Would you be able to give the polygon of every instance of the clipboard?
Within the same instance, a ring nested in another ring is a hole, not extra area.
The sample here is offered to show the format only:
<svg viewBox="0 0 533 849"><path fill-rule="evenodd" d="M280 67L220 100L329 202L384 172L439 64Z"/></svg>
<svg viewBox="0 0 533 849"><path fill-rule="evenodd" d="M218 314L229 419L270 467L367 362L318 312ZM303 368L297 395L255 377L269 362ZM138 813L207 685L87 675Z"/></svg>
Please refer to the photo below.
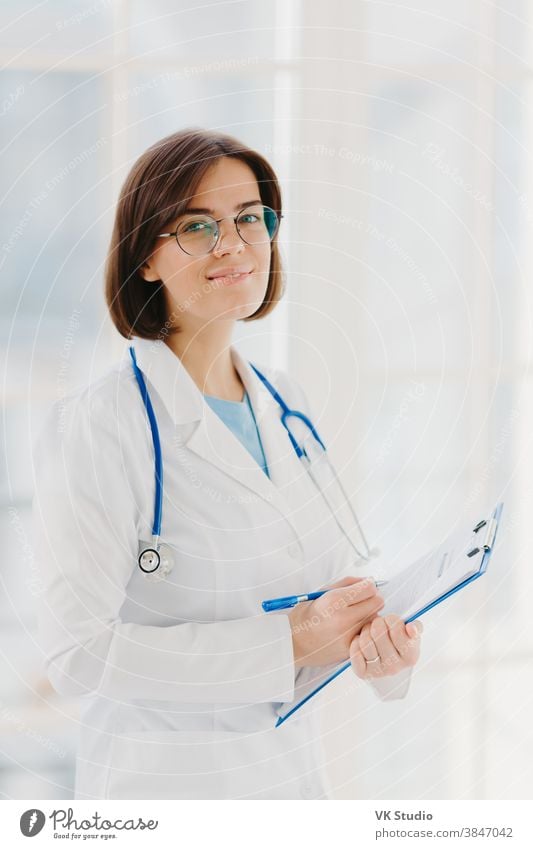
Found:
<svg viewBox="0 0 533 849"><path fill-rule="evenodd" d="M445 552L453 550L453 546L459 544L461 548L461 554L465 559L464 564L471 573L467 577L414 611L410 611L404 620L405 624L419 618L430 610L485 574L493 551L500 523L503 506L503 502L499 502L488 519L482 519L473 528L469 526L470 531L467 539L464 538L464 530L447 537L440 546L427 554L425 558L438 557L441 550ZM278 727L316 695L325 687L350 667L352 662L348 661L343 664L295 704L283 711L283 706L278 712L278 719L274 727ZM444 559L441 559L439 570L444 569ZM470 559L474 568L468 569Z"/></svg>

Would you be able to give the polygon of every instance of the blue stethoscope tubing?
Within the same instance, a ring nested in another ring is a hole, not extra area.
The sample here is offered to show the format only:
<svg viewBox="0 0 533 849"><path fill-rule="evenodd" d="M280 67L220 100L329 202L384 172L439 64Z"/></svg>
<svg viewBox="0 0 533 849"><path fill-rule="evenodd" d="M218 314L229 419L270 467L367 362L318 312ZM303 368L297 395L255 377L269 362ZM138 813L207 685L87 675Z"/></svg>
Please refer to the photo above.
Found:
<svg viewBox="0 0 533 849"><path fill-rule="evenodd" d="M155 474L155 493L154 516L152 531L152 535L155 541L160 537L162 521L163 472L162 454L159 431L155 414L142 372L138 366L135 353L133 346L129 346L129 350L131 357L135 375L148 417L151 430L154 452Z"/></svg>
<svg viewBox="0 0 533 849"><path fill-rule="evenodd" d="M297 457L308 462L307 470L314 482L326 501L334 519L359 557L366 561L377 555L377 549L371 551L358 518L352 506L349 498L337 474L333 471L336 484L340 489L345 502L349 507L352 516L355 522L367 553L361 553L344 529L337 517L334 509L314 476L310 463L310 459L307 455L305 449L301 448L291 431L287 423L289 417L300 419L308 427L315 440L321 447L327 459L327 452L326 447L310 419L300 411L290 409L282 397L268 380L254 365L250 363L251 367L267 389L283 410L280 420L287 432Z"/></svg>
<svg viewBox="0 0 533 849"><path fill-rule="evenodd" d="M324 451L326 451L325 446L309 418L301 412L289 408L282 397L263 374L252 364L250 364L252 368L262 382L282 409L281 423L285 428L288 434L296 454L300 458L305 455L304 450L299 446L287 424L287 419L291 417L300 419L307 425L315 439L321 446Z"/></svg>
<svg viewBox="0 0 533 849"><path fill-rule="evenodd" d="M161 534L163 489L163 467L160 437L156 418L143 374L137 363L134 349L131 345L129 349L134 372L147 414L152 435L155 469L155 493L154 516L152 531L152 548L145 548L139 555L139 566L145 572L155 572L160 565L159 548L159 539ZM333 517L359 557L368 562L375 553L370 550L358 519L346 492L334 470L335 479L355 521L365 547L367 554L361 553L338 520L335 510L313 474L311 461L306 452L298 443L290 429L287 420L292 417L301 420L307 427L327 458L326 447L310 419L302 412L290 409L280 394L256 366L250 363L252 368L265 387L280 406L282 413L280 420L286 431L296 454L299 459L306 462L307 470L326 501ZM148 564L148 568L143 567L143 561Z"/></svg>

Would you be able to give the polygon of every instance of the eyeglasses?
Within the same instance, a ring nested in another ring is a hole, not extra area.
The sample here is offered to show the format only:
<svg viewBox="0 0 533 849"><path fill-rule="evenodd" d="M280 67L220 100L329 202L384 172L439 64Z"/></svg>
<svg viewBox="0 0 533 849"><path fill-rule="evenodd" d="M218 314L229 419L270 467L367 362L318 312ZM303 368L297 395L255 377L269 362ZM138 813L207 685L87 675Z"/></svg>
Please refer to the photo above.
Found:
<svg viewBox="0 0 533 849"><path fill-rule="evenodd" d="M220 237L219 223L227 218L231 218L234 222L238 235L247 245L256 245L271 242L277 233L282 215L278 215L274 210L261 204L250 204L240 210L237 216L227 216L218 220L207 214L193 214L185 215L174 232L160 234L155 238L166 237L175 237L178 245L184 252L192 256L202 256L210 253L215 249Z"/></svg>

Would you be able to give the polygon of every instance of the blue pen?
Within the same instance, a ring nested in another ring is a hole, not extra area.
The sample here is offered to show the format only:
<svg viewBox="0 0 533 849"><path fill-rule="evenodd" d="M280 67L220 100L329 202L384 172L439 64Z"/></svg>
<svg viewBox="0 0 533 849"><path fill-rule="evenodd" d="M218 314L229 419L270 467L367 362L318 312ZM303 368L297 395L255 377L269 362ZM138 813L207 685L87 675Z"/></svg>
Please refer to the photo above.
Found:
<svg viewBox="0 0 533 849"><path fill-rule="evenodd" d="M276 610L291 608L301 602L310 601L317 599L330 590L326 589L327 590L318 591L300 595L276 598L263 601L262 606L264 611L268 612ZM376 580L375 583L376 587L380 587L387 584L388 580ZM329 589L340 589L339 587Z"/></svg>

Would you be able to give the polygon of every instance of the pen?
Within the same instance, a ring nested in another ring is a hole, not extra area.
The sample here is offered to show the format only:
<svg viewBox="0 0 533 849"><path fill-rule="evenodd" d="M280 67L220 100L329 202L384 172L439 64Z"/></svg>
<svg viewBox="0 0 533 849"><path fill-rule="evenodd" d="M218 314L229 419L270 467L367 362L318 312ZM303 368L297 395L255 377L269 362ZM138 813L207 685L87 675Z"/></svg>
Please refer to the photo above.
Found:
<svg viewBox="0 0 533 849"><path fill-rule="evenodd" d="M327 592L329 592L329 588L325 590L318 591L300 595L283 597L262 601L263 610L266 612L295 607L299 602L311 601L317 599ZM389 582L386 580L376 580L375 583L376 587L380 587L385 585ZM333 589L340 589L338 588L330 588Z"/></svg>

